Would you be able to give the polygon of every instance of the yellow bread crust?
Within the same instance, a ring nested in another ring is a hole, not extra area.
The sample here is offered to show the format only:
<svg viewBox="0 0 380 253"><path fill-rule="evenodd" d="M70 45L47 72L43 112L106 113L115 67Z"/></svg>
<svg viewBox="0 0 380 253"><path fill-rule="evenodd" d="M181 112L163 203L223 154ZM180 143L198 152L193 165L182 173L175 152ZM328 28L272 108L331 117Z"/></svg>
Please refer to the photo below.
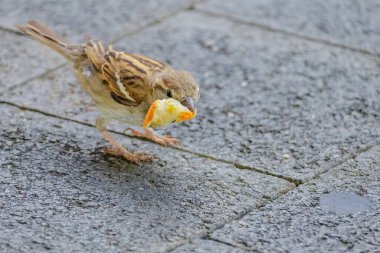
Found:
<svg viewBox="0 0 380 253"><path fill-rule="evenodd" d="M156 104L158 104L158 100L154 101L156 102L153 102L148 111L146 115L145 119L143 123L143 127L147 128L147 126L148 128L153 120L155 111L158 105Z"/></svg>
<svg viewBox="0 0 380 253"><path fill-rule="evenodd" d="M149 126L158 127L163 127L175 122L177 123L180 122L190 120L196 117L198 111L192 112L190 111L176 100L172 99L163 99L161 100L157 100L153 102L148 111L145 118L143 125L145 127L151 127Z"/></svg>

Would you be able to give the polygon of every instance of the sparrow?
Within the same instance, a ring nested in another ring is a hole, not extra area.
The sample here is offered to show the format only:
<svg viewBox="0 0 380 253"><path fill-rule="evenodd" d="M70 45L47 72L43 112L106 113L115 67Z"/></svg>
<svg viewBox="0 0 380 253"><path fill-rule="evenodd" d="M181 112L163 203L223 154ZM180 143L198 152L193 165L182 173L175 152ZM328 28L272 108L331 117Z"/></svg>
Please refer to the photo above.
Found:
<svg viewBox="0 0 380 253"><path fill-rule="evenodd" d="M113 147L103 149L104 153L122 157L128 161L138 164L145 161L152 161L152 156L139 152L132 153L124 147L107 131L107 127L113 120L133 126L142 126L149 107L155 101L159 99L173 98L193 112L196 110L195 106L199 98L200 92L198 83L189 72L175 69L168 65L157 60L142 55L114 50L111 44L106 48L102 42L92 39L88 39L82 44L73 44L55 33L51 29L36 21L32 20L25 25L15 25L21 31L54 50L64 57L70 63L78 81L92 98L99 111L99 116L96 121L96 127ZM164 146L178 144L179 140L171 136L161 136L155 133L152 128L144 128L144 132L131 129L133 135L149 139Z"/></svg>

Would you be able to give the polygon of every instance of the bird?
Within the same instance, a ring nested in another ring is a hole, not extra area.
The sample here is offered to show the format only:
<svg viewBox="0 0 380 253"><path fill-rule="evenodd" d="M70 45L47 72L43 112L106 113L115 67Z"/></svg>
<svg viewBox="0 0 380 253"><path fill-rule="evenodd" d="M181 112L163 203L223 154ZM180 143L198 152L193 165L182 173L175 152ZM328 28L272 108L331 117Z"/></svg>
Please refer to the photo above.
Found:
<svg viewBox="0 0 380 253"><path fill-rule="evenodd" d="M70 64L79 83L92 98L98 108L99 116L96 120L96 127L112 146L103 149L103 153L122 157L132 163L139 163L153 161L153 156L140 152L132 152L121 145L106 128L111 122L116 121L133 126L142 126L146 114L151 104L156 100L171 98L176 100L194 113L200 94L199 84L192 74L187 71L175 69L167 64L144 55L114 50L112 45L105 46L101 41L89 38L82 43L71 43L65 38L58 35L48 27L34 20L30 20L24 25L15 25L20 31L46 45L64 57ZM171 136L160 136L151 128L146 128L142 131L131 128L132 134L139 137L146 138L165 146L179 144L179 139Z"/></svg>

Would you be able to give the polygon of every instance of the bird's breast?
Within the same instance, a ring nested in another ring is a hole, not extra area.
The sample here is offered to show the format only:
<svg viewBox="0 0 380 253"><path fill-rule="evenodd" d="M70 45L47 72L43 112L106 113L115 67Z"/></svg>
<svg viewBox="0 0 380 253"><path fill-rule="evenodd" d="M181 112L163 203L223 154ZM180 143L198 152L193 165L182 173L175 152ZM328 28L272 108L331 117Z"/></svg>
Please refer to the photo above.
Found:
<svg viewBox="0 0 380 253"><path fill-rule="evenodd" d="M145 106L131 107L121 106L123 107L118 107L118 105L113 105L102 104L100 107L98 104L99 111L102 117L111 120L115 120L121 123L124 123L130 125L139 126L143 126L143 124L147 110Z"/></svg>
<svg viewBox="0 0 380 253"><path fill-rule="evenodd" d="M149 105L145 103L141 103L140 105L136 106L128 106L121 104L117 102L112 98L110 89L104 85L102 81L92 70L90 66L84 64L81 68L77 69L76 74L77 78L81 85L87 92L90 95L97 106L102 117L107 119L114 120L131 125L142 126L145 118L146 113L149 109Z"/></svg>

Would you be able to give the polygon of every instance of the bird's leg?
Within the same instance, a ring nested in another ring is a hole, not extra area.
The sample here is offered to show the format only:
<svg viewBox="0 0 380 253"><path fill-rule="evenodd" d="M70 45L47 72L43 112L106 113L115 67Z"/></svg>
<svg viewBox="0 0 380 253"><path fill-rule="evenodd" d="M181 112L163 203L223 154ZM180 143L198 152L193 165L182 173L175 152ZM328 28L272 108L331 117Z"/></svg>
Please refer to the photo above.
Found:
<svg viewBox="0 0 380 253"><path fill-rule="evenodd" d="M180 140L174 137L170 136L161 136L155 133L153 129L151 128L144 128L144 130L143 132L133 129L131 129L132 134L135 136L145 138L164 146L179 144L180 144Z"/></svg>
<svg viewBox="0 0 380 253"><path fill-rule="evenodd" d="M99 118L96 123L96 126L98 130L102 133L106 141L107 140L112 146L112 148L107 148L103 149L103 153L117 156L121 156L125 159L131 162L138 164L145 161L152 161L153 157L143 153L137 153L139 152L134 153L130 152L126 149L107 131L106 126L107 123L105 119L101 118Z"/></svg>

